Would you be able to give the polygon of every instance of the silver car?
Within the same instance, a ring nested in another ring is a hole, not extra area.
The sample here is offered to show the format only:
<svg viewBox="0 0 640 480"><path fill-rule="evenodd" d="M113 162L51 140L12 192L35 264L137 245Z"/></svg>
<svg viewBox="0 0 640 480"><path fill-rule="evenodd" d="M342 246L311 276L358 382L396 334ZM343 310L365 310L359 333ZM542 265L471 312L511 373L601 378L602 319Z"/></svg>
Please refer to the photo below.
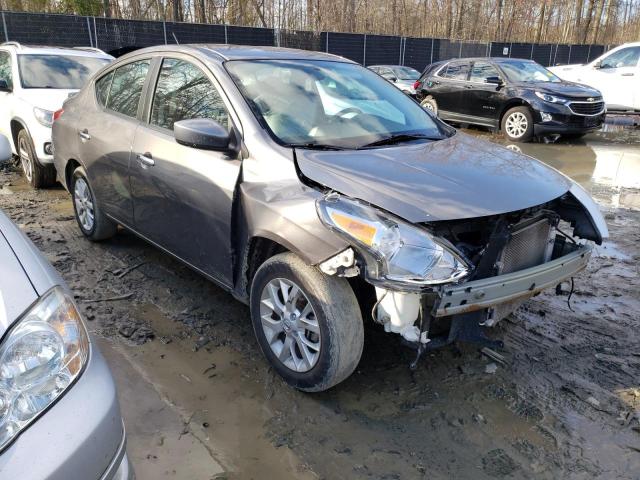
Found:
<svg viewBox="0 0 640 480"><path fill-rule="evenodd" d="M97 348L91 341L70 293L60 277L25 235L0 210L0 371L0 478L27 480L66 480L73 479L130 480L134 477L125 451L125 433L113 380L107 364ZM5 161L11 153L6 138L0 134L0 160Z"/></svg>
<svg viewBox="0 0 640 480"><path fill-rule="evenodd" d="M372 65L367 67L384 78L402 91L411 96L415 96L417 92L416 89L416 83L419 79L421 75L420 72L410 67L398 65Z"/></svg>
<svg viewBox="0 0 640 480"><path fill-rule="evenodd" d="M258 345L278 373L292 386L307 391L323 391L350 376L360 360L364 341L363 314L416 349L418 358L425 350L461 340L493 345L483 333L528 298L571 277L586 266L593 246L609 234L601 214L587 193L567 177L533 159L451 129L378 75L350 61L323 53L274 48L215 45L151 47L126 55L98 73L79 94L66 102L53 124L55 163L59 180L72 194L79 229L89 240L98 241L115 235L119 224L162 249L249 304Z"/></svg>

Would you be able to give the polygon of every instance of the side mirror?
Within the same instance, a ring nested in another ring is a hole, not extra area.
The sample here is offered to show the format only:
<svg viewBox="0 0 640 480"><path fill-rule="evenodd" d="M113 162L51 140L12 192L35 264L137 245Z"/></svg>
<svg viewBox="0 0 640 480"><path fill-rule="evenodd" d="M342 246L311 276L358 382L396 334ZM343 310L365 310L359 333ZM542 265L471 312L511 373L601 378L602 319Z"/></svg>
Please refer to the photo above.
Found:
<svg viewBox="0 0 640 480"><path fill-rule="evenodd" d="M0 79L0 92L8 92L8 93L12 92L12 88L8 85L7 81L3 79Z"/></svg>
<svg viewBox="0 0 640 480"><path fill-rule="evenodd" d="M490 76L492 77L488 77L485 79L485 83L491 84L495 84L499 86L502 86L504 83L502 79L500 77L496 76Z"/></svg>
<svg viewBox="0 0 640 480"><path fill-rule="evenodd" d="M601 69L602 67L602 63L603 62L599 61L595 63L594 62L593 68L597 69Z"/></svg>
<svg viewBox="0 0 640 480"><path fill-rule="evenodd" d="M230 132L224 127L213 119L190 119L178 121L174 125L174 135L177 142L183 145L198 149L219 151L231 153L239 151L239 144L234 131Z"/></svg>
<svg viewBox="0 0 640 480"><path fill-rule="evenodd" d="M8 140L4 135L0 134L0 164L1 164L11 159L12 153L10 144Z"/></svg>

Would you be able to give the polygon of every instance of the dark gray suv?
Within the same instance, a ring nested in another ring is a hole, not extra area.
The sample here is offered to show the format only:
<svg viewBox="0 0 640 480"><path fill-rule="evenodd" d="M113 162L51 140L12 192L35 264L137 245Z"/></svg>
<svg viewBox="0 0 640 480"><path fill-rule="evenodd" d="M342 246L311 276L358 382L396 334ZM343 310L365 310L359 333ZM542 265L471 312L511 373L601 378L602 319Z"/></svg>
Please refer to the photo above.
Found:
<svg viewBox="0 0 640 480"><path fill-rule="evenodd" d="M592 241L599 243L608 232L598 209L585 191L566 177L536 160L452 130L378 75L350 61L326 54L284 49L214 45L152 47L124 56L102 71L55 116L53 131L57 177L71 192L80 229L92 241L111 237L119 224L182 261L250 305L256 338L267 359L290 385L306 391L323 391L348 377L358 365L363 346L363 318L373 320L414 347L419 352L458 340L489 343L483 332L513 310L523 300L574 275L588 264Z"/></svg>

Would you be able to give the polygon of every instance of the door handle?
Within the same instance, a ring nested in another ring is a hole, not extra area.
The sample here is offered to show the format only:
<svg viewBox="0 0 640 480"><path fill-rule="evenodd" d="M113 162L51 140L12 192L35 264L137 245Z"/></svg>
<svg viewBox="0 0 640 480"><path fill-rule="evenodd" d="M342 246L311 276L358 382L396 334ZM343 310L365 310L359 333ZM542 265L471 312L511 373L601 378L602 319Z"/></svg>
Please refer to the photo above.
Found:
<svg viewBox="0 0 640 480"><path fill-rule="evenodd" d="M137 155L137 159L143 168L146 168L150 166L154 166L155 162L149 152L145 152L147 153Z"/></svg>
<svg viewBox="0 0 640 480"><path fill-rule="evenodd" d="M87 141L91 139L91 135L89 134L87 129L85 129L79 132L78 133L81 139Z"/></svg>
<svg viewBox="0 0 640 480"><path fill-rule="evenodd" d="M633 72L630 72L626 73L622 73L621 76L634 76L634 73Z"/></svg>

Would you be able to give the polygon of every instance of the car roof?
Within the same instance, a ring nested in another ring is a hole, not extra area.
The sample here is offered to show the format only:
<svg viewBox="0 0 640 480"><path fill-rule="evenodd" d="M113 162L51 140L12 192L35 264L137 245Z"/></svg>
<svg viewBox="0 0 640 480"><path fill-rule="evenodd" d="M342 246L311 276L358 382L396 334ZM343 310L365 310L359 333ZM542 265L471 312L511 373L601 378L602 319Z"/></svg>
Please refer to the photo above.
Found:
<svg viewBox="0 0 640 480"><path fill-rule="evenodd" d="M508 63L514 61L523 62L521 61L531 62L535 62L534 60L523 58L519 58L513 57L515 58L503 57L464 57L462 58L452 58L445 61L438 62L440 63L448 63L454 61L487 61L497 63Z"/></svg>
<svg viewBox="0 0 640 480"><path fill-rule="evenodd" d="M124 58L130 55L137 55L141 53L156 52L180 52L195 55L205 55L211 59L220 61L235 60L262 60L266 59L295 60L319 60L336 61L348 63L356 63L348 59L328 53L303 50L280 47L256 46L250 46L223 44L184 44L180 45L164 45L149 47L132 52L122 57Z"/></svg>
<svg viewBox="0 0 640 480"><path fill-rule="evenodd" d="M367 68L376 67L395 68L412 68L413 70L413 67L400 65L392 64L378 64L376 65L371 65L367 66Z"/></svg>
<svg viewBox="0 0 640 480"><path fill-rule="evenodd" d="M65 55L70 56L78 56L102 58L109 59L113 59L112 56L99 49L90 47L60 47L52 46L26 45L11 41L0 44L0 48L5 49L13 49L16 53L25 54Z"/></svg>

